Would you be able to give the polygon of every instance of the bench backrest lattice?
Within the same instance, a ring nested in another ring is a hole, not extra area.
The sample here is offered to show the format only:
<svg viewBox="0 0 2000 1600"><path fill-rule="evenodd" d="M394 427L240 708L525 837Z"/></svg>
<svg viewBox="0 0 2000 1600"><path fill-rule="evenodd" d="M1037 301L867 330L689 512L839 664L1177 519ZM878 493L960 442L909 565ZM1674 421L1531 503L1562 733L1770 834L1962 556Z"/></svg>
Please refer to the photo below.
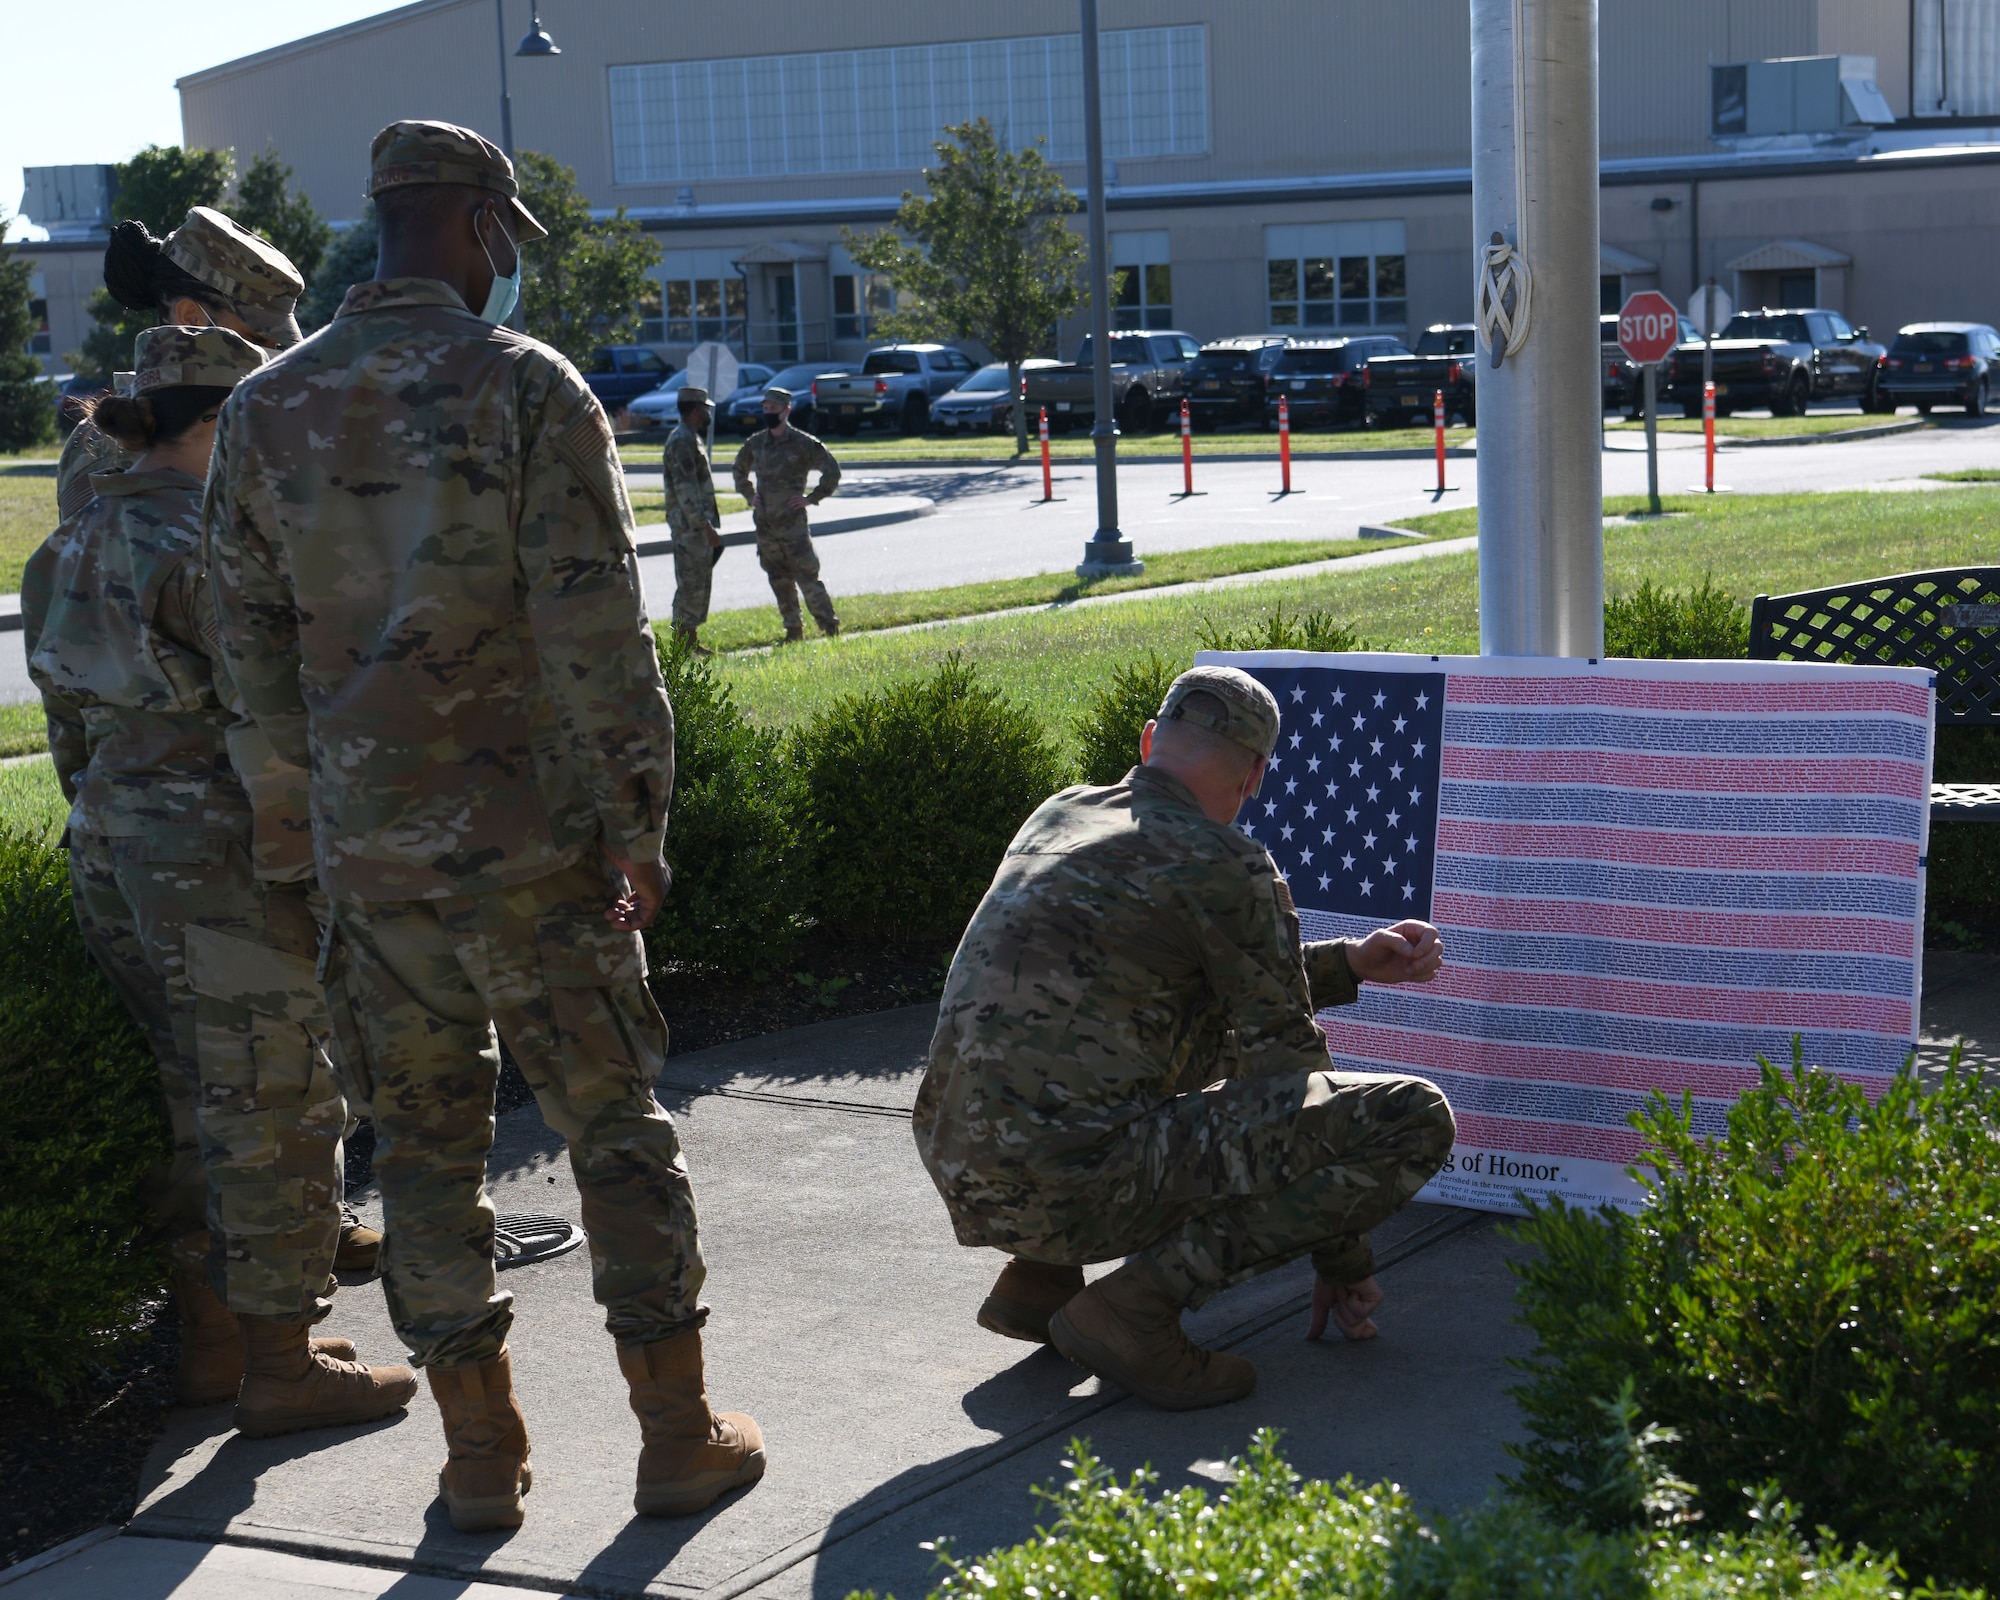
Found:
<svg viewBox="0 0 2000 1600"><path fill-rule="evenodd" d="M2000 567L1966 567L1884 577L1794 594L1756 597L1752 604L1749 650L1750 659L1842 662L1926 668L1936 673L1938 727L2000 725Z"/></svg>

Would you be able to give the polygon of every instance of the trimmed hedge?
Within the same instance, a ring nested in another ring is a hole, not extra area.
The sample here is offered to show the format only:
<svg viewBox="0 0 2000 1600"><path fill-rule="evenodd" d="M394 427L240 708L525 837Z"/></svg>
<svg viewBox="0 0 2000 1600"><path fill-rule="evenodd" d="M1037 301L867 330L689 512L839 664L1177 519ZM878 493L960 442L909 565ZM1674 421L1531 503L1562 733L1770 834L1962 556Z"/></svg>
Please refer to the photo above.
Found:
<svg viewBox="0 0 2000 1600"><path fill-rule="evenodd" d="M1146 723L1152 720L1180 668L1150 651L1145 658L1114 667L1109 683L1095 693L1084 715L1078 719L1073 732L1081 760L1083 784L1106 785L1118 783L1139 760L1139 741Z"/></svg>
<svg viewBox="0 0 2000 1600"><path fill-rule="evenodd" d="M1631 596L1606 600L1604 611L1606 659L1742 659L1749 653L1749 611L1705 576L1699 586L1687 592L1657 590L1648 578Z"/></svg>
<svg viewBox="0 0 2000 1600"><path fill-rule="evenodd" d="M152 1051L83 945L72 915L66 854L49 841L0 828L0 1078L0 1283L0 1347L9 1352L3 1387L57 1401L88 1371L129 1343L142 1327L144 1303L161 1292L166 1266L141 1189L149 1173L168 1154L169 1140Z"/></svg>
<svg viewBox="0 0 2000 1600"><path fill-rule="evenodd" d="M1716 1523L1739 1528L1773 1489L1839 1537L1897 1551L1909 1569L1938 1581L1991 1583L2000 1563L2000 1241L2000 1087L1956 1066L1930 1086L1907 1071L1872 1105L1862 1089L1799 1063L1784 1072L1760 1060L1760 1082L1731 1107L1719 1138L1696 1134L1691 1103L1654 1094L1633 1121L1646 1140L1649 1205L1637 1215L1537 1203L1516 1232L1538 1252L1518 1267L1523 1318L1540 1338L1517 1394L1534 1438L1518 1447L1519 1487L1555 1515L1586 1510L1604 1526L1622 1520L1599 1487L1617 1474L1604 1449L1606 1406L1621 1406L1669 1430L1664 1456Z"/></svg>

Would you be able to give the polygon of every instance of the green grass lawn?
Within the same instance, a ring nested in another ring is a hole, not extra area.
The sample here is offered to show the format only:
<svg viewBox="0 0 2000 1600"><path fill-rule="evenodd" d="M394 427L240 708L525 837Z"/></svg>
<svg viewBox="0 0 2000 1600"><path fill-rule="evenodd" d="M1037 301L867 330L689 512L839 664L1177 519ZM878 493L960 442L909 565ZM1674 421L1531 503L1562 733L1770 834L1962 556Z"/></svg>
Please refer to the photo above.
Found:
<svg viewBox="0 0 2000 1600"><path fill-rule="evenodd" d="M1815 413L1802 417L1770 417L1740 416L1718 417L1716 424L1718 437L1759 438L1807 436L1898 424L1916 420L1914 414L1896 417L1858 413ZM1701 419L1663 413L1658 417L1658 428L1663 432L1700 434L1704 426ZM1643 421L1607 421L1607 431L1644 433Z"/></svg>
<svg viewBox="0 0 2000 1600"><path fill-rule="evenodd" d="M744 707L760 721L781 726L808 716L836 696L929 670L954 649L982 667L991 681L1035 707L1062 733L1113 665L1154 650L1176 663L1192 659L1205 618L1223 629L1257 623L1282 601L1289 609L1325 609L1381 649L1473 654L1478 648L1476 554L1469 552L1387 568L1278 580L1242 589L1188 594L971 621L918 632L818 640L770 654L730 657L721 666ZM1606 533L1607 592L1626 595L1645 577L1665 588L1686 588L1706 576L1745 601L1759 592L1787 592L1877 574L2000 560L2000 490L1968 488L1921 492L1670 499L1668 509L1687 513L1658 523L1610 526ZM1478 513L1471 508L1404 520L1435 537L1471 532ZM1607 516L1630 514L1642 500L1607 501Z"/></svg>
<svg viewBox="0 0 2000 1600"><path fill-rule="evenodd" d="M24 562L57 526L55 466L51 465L0 465L0 593L18 593Z"/></svg>
<svg viewBox="0 0 2000 1600"><path fill-rule="evenodd" d="M1923 475L1926 479L1946 482L1972 484L2000 482L2000 468L1971 468L1952 471L1928 473Z"/></svg>
<svg viewBox="0 0 2000 1600"><path fill-rule="evenodd" d="M0 758L37 752L46 748L46 721L40 702L0 706ZM5 648L7 638L11 638L15 649L20 647L18 635L0 637L0 648Z"/></svg>
<svg viewBox="0 0 2000 1600"><path fill-rule="evenodd" d="M53 834L61 831L68 814L68 807L56 782L52 763L45 757L37 760L0 766L0 826L26 831Z"/></svg>
<svg viewBox="0 0 2000 1600"><path fill-rule="evenodd" d="M851 635L916 623L973 616L1022 606L1061 605L1088 595L1167 587L1211 578L1343 558L1416 540L1343 540L1262 542L1217 546L1147 557L1145 574L1086 582L1062 572L918 591L837 596L843 631ZM782 625L775 605L715 613L702 630L702 641L714 649L728 651L777 644L782 637Z"/></svg>
<svg viewBox="0 0 2000 1600"><path fill-rule="evenodd" d="M637 522L640 526L663 525L665 520L665 491L663 486L656 488L640 486L628 487ZM749 509L745 499L732 493L718 492L716 497L719 515L724 516Z"/></svg>
<svg viewBox="0 0 2000 1600"><path fill-rule="evenodd" d="M894 434L846 439L831 436L825 440L843 466L864 466L873 461L901 460L969 464L1001 464L1039 460L1039 443L1031 437L1027 456L1016 456L1010 435L985 434L956 437L906 437ZM1293 430L1292 448L1295 455L1336 455L1358 450L1430 448L1434 435L1427 421L1421 428ZM1197 467L1203 454L1267 454L1275 461L1279 449L1277 432L1255 427L1194 434ZM1118 446L1120 457L1179 458L1181 447L1177 426L1147 434L1121 435ZM1091 459L1094 448L1086 431L1051 438L1051 459L1069 461ZM660 444L624 444L619 451L627 466L658 467L661 456ZM717 437L715 458L718 469L726 473L741 442ZM1447 428L1447 445L1456 449L1473 438L1471 428Z"/></svg>

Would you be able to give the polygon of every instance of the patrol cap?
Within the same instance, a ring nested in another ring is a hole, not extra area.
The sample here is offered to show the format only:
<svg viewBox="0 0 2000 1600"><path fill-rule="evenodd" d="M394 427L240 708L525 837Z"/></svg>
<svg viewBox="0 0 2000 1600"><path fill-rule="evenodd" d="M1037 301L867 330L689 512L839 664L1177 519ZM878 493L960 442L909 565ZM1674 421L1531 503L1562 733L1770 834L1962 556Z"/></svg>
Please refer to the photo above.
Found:
<svg viewBox="0 0 2000 1600"><path fill-rule="evenodd" d="M523 242L547 237L547 231L521 201L513 163L502 151L472 130L439 121L402 119L380 130L371 144L370 198L391 189L422 184L459 184L489 191L509 200Z"/></svg>
<svg viewBox="0 0 2000 1600"><path fill-rule="evenodd" d="M206 387L231 389L266 362L267 352L231 330L214 327L166 325L145 330L137 337L136 368L130 393L138 398L158 390L180 387Z"/></svg>
<svg viewBox="0 0 2000 1600"><path fill-rule="evenodd" d="M767 402L775 402L781 406L790 406L793 400L793 391L782 387L773 386L765 388L762 399Z"/></svg>
<svg viewBox="0 0 2000 1600"><path fill-rule="evenodd" d="M286 254L219 211L207 206L195 206L164 242L166 257L192 277L223 295L268 347L283 349L299 342L302 335L294 313L305 283Z"/></svg>
<svg viewBox="0 0 2000 1600"><path fill-rule="evenodd" d="M683 410L690 409L698 405L705 406L710 405L710 394L705 388L691 384L682 386L678 393L677 402L678 408Z"/></svg>
<svg viewBox="0 0 2000 1600"><path fill-rule="evenodd" d="M1181 674L1171 685L1156 715L1159 722L1186 721L1238 744L1265 760L1274 753L1279 731L1280 711L1273 693L1249 674L1235 667L1197 666ZM1220 707L1216 710L1184 703L1194 694L1206 696Z"/></svg>

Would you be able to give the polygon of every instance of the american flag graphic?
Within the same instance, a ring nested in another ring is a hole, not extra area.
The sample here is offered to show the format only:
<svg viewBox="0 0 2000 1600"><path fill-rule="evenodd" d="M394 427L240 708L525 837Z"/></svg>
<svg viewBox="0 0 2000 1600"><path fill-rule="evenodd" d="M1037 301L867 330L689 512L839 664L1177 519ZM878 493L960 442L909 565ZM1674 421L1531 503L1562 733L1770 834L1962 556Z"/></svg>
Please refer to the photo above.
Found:
<svg viewBox="0 0 2000 1600"><path fill-rule="evenodd" d="M1875 1088L1899 1070L1917 1036L1933 695L1926 671L1789 663L1558 660L1271 652L1199 657L1248 669L1275 693L1284 716L1276 759L1238 826L1269 849L1294 894L1306 939L1354 936L1407 916L1434 922L1443 933L1447 965L1430 986L1366 987L1358 1004L1322 1013L1335 1063L1353 1070L1415 1072L1444 1088L1457 1116L1459 1146L1425 1198L1512 1211L1523 1193L1631 1207L1642 1193L1625 1170L1640 1151L1627 1117L1653 1088L1693 1094L1698 1125L1718 1131L1729 1103L1755 1080L1758 1054L1785 1065L1798 1034L1808 1061Z"/></svg>

